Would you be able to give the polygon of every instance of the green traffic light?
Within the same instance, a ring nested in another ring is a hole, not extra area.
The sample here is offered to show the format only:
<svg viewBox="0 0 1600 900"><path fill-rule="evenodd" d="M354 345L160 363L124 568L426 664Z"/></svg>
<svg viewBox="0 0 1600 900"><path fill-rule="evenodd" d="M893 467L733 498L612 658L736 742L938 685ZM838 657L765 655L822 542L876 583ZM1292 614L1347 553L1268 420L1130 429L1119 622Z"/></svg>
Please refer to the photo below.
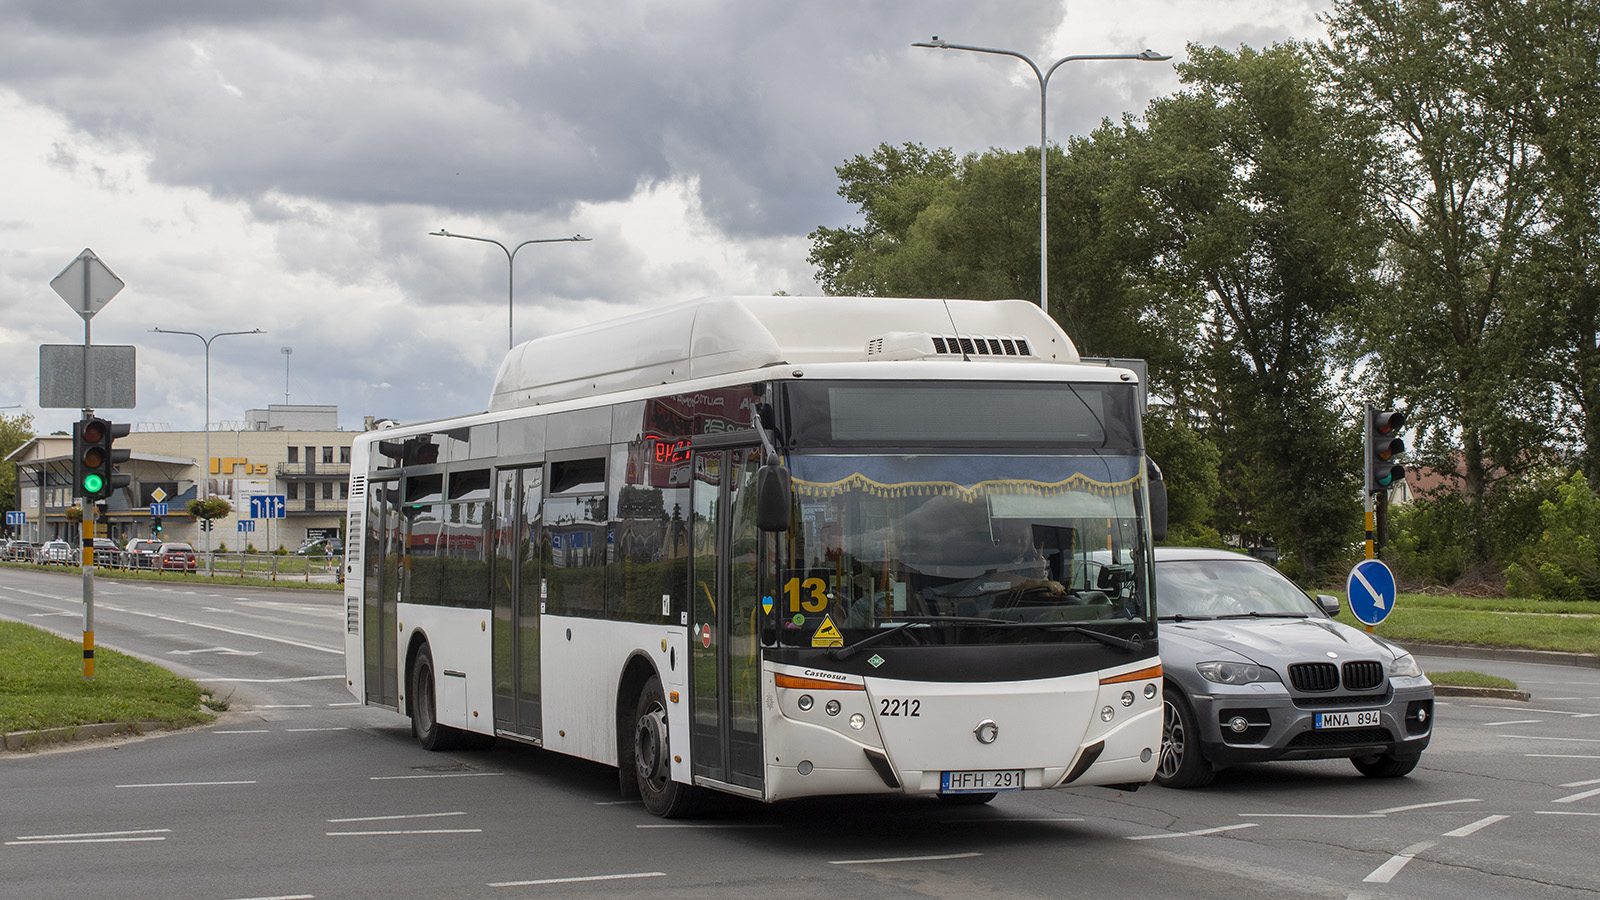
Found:
<svg viewBox="0 0 1600 900"><path fill-rule="evenodd" d="M104 482L102 476L97 473L90 473L84 477L83 486L85 491L91 494L97 494L102 490Z"/></svg>

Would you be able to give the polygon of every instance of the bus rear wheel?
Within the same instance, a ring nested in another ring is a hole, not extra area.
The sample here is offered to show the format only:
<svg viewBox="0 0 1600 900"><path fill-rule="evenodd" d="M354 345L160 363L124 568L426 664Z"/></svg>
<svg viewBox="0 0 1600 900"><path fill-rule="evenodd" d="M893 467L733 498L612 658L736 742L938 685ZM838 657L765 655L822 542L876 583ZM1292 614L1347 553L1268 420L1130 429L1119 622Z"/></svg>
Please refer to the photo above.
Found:
<svg viewBox="0 0 1600 900"><path fill-rule="evenodd" d="M646 809L654 815L665 818L676 818L690 814L699 803L699 790L693 786L673 781L671 777L671 753L664 692L659 678L653 675L642 688L636 708L633 755L639 793Z"/></svg>

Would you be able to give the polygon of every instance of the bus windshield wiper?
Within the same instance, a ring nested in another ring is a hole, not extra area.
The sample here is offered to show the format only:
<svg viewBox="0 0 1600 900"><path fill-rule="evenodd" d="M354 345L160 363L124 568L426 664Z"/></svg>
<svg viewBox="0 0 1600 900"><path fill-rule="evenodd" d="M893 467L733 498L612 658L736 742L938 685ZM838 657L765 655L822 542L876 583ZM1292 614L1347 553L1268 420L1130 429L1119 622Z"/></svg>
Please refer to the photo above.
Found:
<svg viewBox="0 0 1600 900"><path fill-rule="evenodd" d="M1018 624L1016 620L998 619L970 616L931 616L917 615L901 617L901 621L891 627L885 628L849 645L828 650L825 655L834 660L848 659L861 649L917 624L936 624L945 623L989 626Z"/></svg>
<svg viewBox="0 0 1600 900"><path fill-rule="evenodd" d="M1070 631L1085 635L1113 647L1131 652L1137 652L1143 650L1143 641L1137 638L1127 639L1094 629L1066 623L1042 621L1032 621L1003 620L991 623L994 627L1005 628L1040 628L1052 631Z"/></svg>

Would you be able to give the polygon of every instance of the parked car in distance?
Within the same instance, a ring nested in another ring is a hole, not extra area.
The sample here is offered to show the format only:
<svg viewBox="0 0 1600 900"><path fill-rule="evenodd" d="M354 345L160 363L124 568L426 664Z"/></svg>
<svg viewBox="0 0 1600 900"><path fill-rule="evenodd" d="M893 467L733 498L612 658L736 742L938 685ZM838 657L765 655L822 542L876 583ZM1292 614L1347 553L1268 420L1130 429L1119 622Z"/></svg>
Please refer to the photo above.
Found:
<svg viewBox="0 0 1600 900"><path fill-rule="evenodd" d="M4 548L4 558L9 561L26 562L33 562L37 560L40 547L38 543L13 538Z"/></svg>
<svg viewBox="0 0 1600 900"><path fill-rule="evenodd" d="M66 541L57 539L45 542L39 549L37 556L38 562L45 565L56 564L69 566L80 561L75 549Z"/></svg>
<svg viewBox="0 0 1600 900"><path fill-rule="evenodd" d="M126 566L130 568L143 569L153 569L157 567L156 555L162 544L160 540L135 538L128 541L124 550Z"/></svg>
<svg viewBox="0 0 1600 900"><path fill-rule="evenodd" d="M118 547L114 541L106 538L93 538L93 562L96 567L121 567L123 556L122 549Z"/></svg>
<svg viewBox="0 0 1600 900"><path fill-rule="evenodd" d="M1362 775L1378 778L1401 777L1412 771L1430 740L1434 707L1433 687L1414 658L1401 647L1375 635L1334 621L1340 600L1324 594L1313 599L1271 565L1240 553L1186 548L1156 548L1155 565L1161 653L1165 676L1163 739L1155 782L1175 789L1209 784L1217 770L1241 762L1348 758Z"/></svg>
<svg viewBox="0 0 1600 900"><path fill-rule="evenodd" d="M302 555L333 556L340 556L343 552L342 545L338 538L330 539L307 540L297 549L296 553Z"/></svg>
<svg viewBox="0 0 1600 900"><path fill-rule="evenodd" d="M197 565L195 552L189 544L178 542L161 544L155 555L156 563L156 568L163 570L181 570L191 572L196 571Z"/></svg>

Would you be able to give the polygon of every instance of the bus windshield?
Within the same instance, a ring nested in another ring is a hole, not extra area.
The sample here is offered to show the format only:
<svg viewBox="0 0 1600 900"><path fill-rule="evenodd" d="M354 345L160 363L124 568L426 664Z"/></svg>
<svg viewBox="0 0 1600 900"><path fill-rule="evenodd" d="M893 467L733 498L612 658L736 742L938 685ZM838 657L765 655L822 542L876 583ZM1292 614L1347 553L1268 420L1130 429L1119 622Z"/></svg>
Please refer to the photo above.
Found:
<svg viewBox="0 0 1600 900"><path fill-rule="evenodd" d="M1066 629L1030 628L1023 624L1086 623L1148 623L1148 553L1141 538L1142 474L1139 456L1125 454L1031 455L924 454L868 455L797 454L791 458L798 514L779 579L784 607L778 643L793 646L823 646L834 628L843 640L858 639L868 632L909 622L933 627L994 624L1009 626L1007 640L1059 640Z"/></svg>

